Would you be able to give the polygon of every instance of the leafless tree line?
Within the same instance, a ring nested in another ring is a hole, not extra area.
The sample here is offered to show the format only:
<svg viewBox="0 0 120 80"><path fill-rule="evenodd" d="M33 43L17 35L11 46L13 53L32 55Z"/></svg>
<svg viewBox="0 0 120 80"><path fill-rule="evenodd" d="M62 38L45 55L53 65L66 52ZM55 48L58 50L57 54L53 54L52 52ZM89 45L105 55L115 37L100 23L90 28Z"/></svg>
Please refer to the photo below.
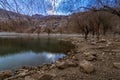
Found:
<svg viewBox="0 0 120 80"><path fill-rule="evenodd" d="M85 8L83 9L86 10L85 12L73 14L72 18L69 18L72 20L68 20L72 22L69 22L70 26L72 25L73 28L70 30L74 30L79 33L83 33L85 35L85 39L87 39L89 34L91 33L94 37L95 34L96 36L99 40L100 35L106 35L107 32L112 32L110 33L116 34L116 33L120 34L120 24L118 24L120 19L119 20L120 16L120 0L112 0L114 1L110 0L112 1L108 0L90 0L95 2L96 3L89 6L85 7L87 6L82 6L77 9ZM118 22L117 20L118 23L115 24L113 19L111 18L115 17L116 15L118 19L117 18Z"/></svg>

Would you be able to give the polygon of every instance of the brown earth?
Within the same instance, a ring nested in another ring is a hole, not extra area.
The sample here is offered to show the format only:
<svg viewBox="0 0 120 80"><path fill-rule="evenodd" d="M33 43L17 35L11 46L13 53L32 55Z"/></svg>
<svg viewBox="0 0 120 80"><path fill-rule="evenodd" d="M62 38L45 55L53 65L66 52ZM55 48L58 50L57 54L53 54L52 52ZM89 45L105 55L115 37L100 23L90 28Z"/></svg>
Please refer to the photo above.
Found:
<svg viewBox="0 0 120 80"><path fill-rule="evenodd" d="M82 39L84 38L78 37L70 37L68 38L63 39L69 41L70 41L75 45L75 49L71 50L67 55L65 58L59 60L52 64L47 64L42 66L34 67L24 67L11 73L11 71L6 71L0 72L0 80L120 80L120 37L112 39L108 37L104 38L104 37L99 40L98 40L91 38L87 40Z"/></svg>

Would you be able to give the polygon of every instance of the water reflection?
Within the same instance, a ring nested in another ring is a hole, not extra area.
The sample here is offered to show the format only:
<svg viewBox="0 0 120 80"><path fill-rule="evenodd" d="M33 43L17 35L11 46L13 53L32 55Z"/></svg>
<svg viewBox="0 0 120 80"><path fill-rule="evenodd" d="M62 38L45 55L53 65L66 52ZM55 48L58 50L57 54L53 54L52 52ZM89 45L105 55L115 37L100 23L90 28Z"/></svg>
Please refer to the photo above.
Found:
<svg viewBox="0 0 120 80"><path fill-rule="evenodd" d="M60 58L64 57L65 55L66 54L58 53L54 54L46 52L38 53L36 55L36 53L32 51L27 51L29 52L22 52L12 55L1 57L0 58L0 70L11 69L13 69L21 67L21 65L24 66L33 66L40 65L44 63L50 63L55 61L59 59Z"/></svg>
<svg viewBox="0 0 120 80"><path fill-rule="evenodd" d="M38 39L28 38L0 38L0 70L13 69L18 68L22 66L32 66L41 65L45 63L50 63L56 61L56 60L65 56L64 53L65 53L72 48L73 48L73 45L72 45L68 42L59 41L59 40L52 38L42 38Z"/></svg>

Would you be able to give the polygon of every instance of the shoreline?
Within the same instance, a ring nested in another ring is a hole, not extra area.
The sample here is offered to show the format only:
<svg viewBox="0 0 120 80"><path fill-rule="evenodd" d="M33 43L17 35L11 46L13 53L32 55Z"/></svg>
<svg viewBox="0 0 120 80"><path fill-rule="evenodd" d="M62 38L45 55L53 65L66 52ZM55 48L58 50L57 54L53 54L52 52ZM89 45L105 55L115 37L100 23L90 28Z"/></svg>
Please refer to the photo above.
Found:
<svg viewBox="0 0 120 80"><path fill-rule="evenodd" d="M80 37L82 35L76 34L60 34L58 33L54 34L52 33L48 35L47 33L40 33L39 35L36 33L22 33L8 32L0 32L0 37L10 37L8 38L13 37L35 37L33 38L42 37L73 37L77 36Z"/></svg>
<svg viewBox="0 0 120 80"><path fill-rule="evenodd" d="M39 80L99 80L109 80L107 79L119 80L120 78L119 76L120 72L120 52L119 47L120 49L120 39L114 40L110 39L112 38L106 39L101 39L98 41L97 41L94 39L89 39L86 41L82 38L76 36L72 37L67 37L62 40L68 41L72 41L70 42L75 45L75 49L74 49L69 52L68 53L65 58L60 59L54 63L50 64L46 64L41 66L33 67L24 67L15 71L15 72L8 71L8 73L6 72L7 77L3 79L2 80ZM5 77L5 75L3 76Z"/></svg>

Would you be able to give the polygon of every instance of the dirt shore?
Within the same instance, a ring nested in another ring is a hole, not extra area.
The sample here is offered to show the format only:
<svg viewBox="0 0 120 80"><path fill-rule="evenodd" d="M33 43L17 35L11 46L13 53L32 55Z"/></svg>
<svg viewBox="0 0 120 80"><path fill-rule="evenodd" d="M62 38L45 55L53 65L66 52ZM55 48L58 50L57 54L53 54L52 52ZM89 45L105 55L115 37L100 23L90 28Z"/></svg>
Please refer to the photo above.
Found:
<svg viewBox="0 0 120 80"><path fill-rule="evenodd" d="M21 69L14 71L9 71L11 70L5 71L1 71L0 74L0 80L120 80L120 37L112 39L108 37L104 38L100 38L100 40L98 40L91 38L87 40L82 39L84 38L78 37L66 37L68 38L64 38L64 40L71 41L71 43L75 45L75 49L74 49L67 53L67 56L64 58L59 60L52 64L46 64L42 66L32 67L24 67Z"/></svg>

